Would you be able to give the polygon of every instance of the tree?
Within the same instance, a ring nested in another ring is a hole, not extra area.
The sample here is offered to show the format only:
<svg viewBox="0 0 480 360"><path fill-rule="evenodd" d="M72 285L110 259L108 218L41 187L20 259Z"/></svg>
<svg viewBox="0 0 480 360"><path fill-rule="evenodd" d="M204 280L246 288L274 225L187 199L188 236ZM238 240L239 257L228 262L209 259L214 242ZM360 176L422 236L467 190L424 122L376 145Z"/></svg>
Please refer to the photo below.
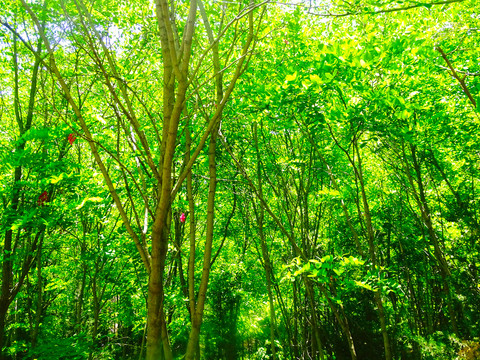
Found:
<svg viewBox="0 0 480 360"><path fill-rule="evenodd" d="M146 345L148 359L214 358L452 358L474 350L478 327L478 143L478 65L476 49L478 19L471 11L479 6L472 0L444 1L423 4L393 1L299 5L191 1L177 2L98 3L77 0L48 4L48 13L39 2L10 2L1 13L3 48L17 50L0 55L0 115L9 120L0 124L0 144L10 150L0 155L3 206L2 237L2 286L12 306L3 307L7 325L4 356L28 349L30 358L69 357L88 358L142 357ZM24 119L33 98L32 128L23 134L14 110ZM27 62L38 66L37 95L30 97L33 70L25 70ZM64 318L62 327L51 319Z"/></svg>
<svg viewBox="0 0 480 360"><path fill-rule="evenodd" d="M172 7L165 1L156 1L155 11L162 53L162 89L155 94L162 93L161 120L150 118L147 123L142 123L139 114L146 112L145 116L151 116L137 91L130 87L127 80L129 74L118 65L114 48L110 48L99 27L103 19L95 9L88 10L87 5L81 1L70 4L58 3L58 10L72 26L72 43L85 51L100 72L100 76L106 84L106 92L111 98L110 109L125 132L125 140L136 157L136 166L130 172L122 154L109 152L93 135L93 126L89 124L85 104L71 92L48 35L41 26L39 18L30 5L22 1L22 5L29 12L48 54L50 68L73 111L79 133L87 142L125 225L137 248L149 276L147 352L147 359L172 358L165 321L163 305L164 291L164 272L168 246L171 205L181 186L208 137L212 137L210 153L214 153L215 133L224 107L251 54L255 29L253 12L263 4L252 4L242 7L237 11L229 6L223 6L223 14L234 18L219 28L217 38L212 37L205 11L203 20L209 39L207 50L203 54L193 49L197 8L197 1L192 0L188 6L184 23L175 15L184 9ZM174 161L176 146L182 133L179 129L183 114L186 110L188 89L201 100L198 86L202 87L202 68L207 65L203 58L213 48L215 76L218 82L217 87L216 109L209 118L205 129L197 139L198 143L188 162L183 165L177 179L174 184ZM151 243L147 245L147 231L137 232L134 225L141 229L138 210L130 192L126 194L129 205L133 207L137 215L136 224L131 222L126 213L125 206L102 157L101 150L105 150L125 172L125 186L132 182L136 188L136 192L143 200L143 207ZM202 280L198 309L192 317L191 344L187 351L187 358L193 356L202 317L202 310L208 279L208 270ZM230 33L234 36L233 41L225 45L231 49L225 59L225 69L233 68L229 84L224 91L220 89L222 78L218 62L218 43ZM237 25L245 26L246 33L237 32ZM205 262L210 262L208 246L205 252ZM134 173L140 176L142 184L136 183ZM141 11L146 4L139 4L136 10ZM243 43L238 50L234 47L237 42ZM146 127L149 123L154 131L148 132ZM86 40L78 42L77 34ZM153 103L154 98L149 98L147 104ZM153 199L149 199L150 192L154 194ZM209 221L213 227L213 216ZM155 148L158 157L152 153ZM192 61L192 53L197 55ZM128 13L134 9L125 9ZM216 192L213 186L211 194Z"/></svg>

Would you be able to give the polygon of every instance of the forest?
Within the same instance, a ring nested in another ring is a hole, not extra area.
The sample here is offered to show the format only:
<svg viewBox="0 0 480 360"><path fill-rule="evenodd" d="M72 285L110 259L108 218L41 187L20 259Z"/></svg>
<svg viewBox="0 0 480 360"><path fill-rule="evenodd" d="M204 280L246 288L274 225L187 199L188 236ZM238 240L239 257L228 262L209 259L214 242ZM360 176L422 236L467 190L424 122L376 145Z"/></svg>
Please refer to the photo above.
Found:
<svg viewBox="0 0 480 360"><path fill-rule="evenodd" d="M480 359L480 1L474 0L230 0L2 0L0 10L0 360L104 360L108 359L187 360L442 360Z"/></svg>

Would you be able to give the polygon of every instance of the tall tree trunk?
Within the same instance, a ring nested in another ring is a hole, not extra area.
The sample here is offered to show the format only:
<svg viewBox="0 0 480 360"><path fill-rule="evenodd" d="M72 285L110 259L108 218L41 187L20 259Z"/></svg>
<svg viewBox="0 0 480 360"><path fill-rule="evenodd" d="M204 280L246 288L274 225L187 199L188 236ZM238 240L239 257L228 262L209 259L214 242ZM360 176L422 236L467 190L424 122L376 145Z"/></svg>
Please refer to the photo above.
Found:
<svg viewBox="0 0 480 360"><path fill-rule="evenodd" d="M377 270L380 279L380 275L381 269L378 264L374 240L374 233L371 215L364 182L361 156L359 150L357 139L354 139L354 150L357 154L357 164L352 160L352 165L354 168L356 177L358 178L360 185L364 214L367 230L367 236L370 259L375 270ZM379 289L374 290L374 300L377 306L377 310L379 318L381 329L384 344L385 360L391 360L393 357L387 327L387 321L384 309L382 295Z"/></svg>
<svg viewBox="0 0 480 360"><path fill-rule="evenodd" d="M164 290L163 285L163 278L166 255L168 235L164 229L158 236L158 239L152 237L152 243L157 245L152 247L152 251L151 270L148 283L147 318L147 360L153 360L162 359L169 360L173 359L171 352L167 335L164 330L166 323L163 307Z"/></svg>
<svg viewBox="0 0 480 360"><path fill-rule="evenodd" d="M86 229L84 229L84 235L80 245L81 247L80 252L81 250L81 263L79 267L80 273L80 278L78 282L77 287L75 294L75 330L77 333L81 331L82 317L84 302L84 293L86 285L88 268L87 270L87 264L84 256L86 252Z"/></svg>
<svg viewBox="0 0 480 360"><path fill-rule="evenodd" d="M277 359L276 352L275 340L276 324L276 315L274 302L274 298L272 288L272 270L270 258L263 230L263 208L260 208L261 213L260 215L260 219L258 224L259 228L259 234L260 238L263 261L265 269L267 285L267 292L269 300L270 324L270 339L272 355L272 359Z"/></svg>
<svg viewBox="0 0 480 360"><path fill-rule="evenodd" d="M187 350L185 356L185 360L194 360L198 345L201 325L203 319L203 315L211 266L213 236L214 220L215 198L217 181L216 172L216 148L218 127L211 135L209 146L209 189L207 207L207 223L202 275L198 294L198 298L194 313L192 315L192 325L187 346Z"/></svg>
<svg viewBox="0 0 480 360"><path fill-rule="evenodd" d="M452 329L458 336L460 336L457 324L456 314L454 307L451 286L451 273L446 259L441 248L439 240L431 219L431 213L425 193L421 171L420 165L417 159L416 145L410 145L410 149L413 163L413 168L415 172L418 189L418 195L417 193L407 165L407 175L415 197L418 206L420 210L422 220L427 230L430 240L434 247L434 255L440 268L440 272L442 277L445 292L447 300L447 306L450 318Z"/></svg>
<svg viewBox="0 0 480 360"><path fill-rule="evenodd" d="M293 327L294 329L291 343L290 343L293 347L293 352L295 360L300 358L299 344L300 342L298 338L299 334L299 319L298 315L300 311L299 312L299 308L298 289L297 282L292 282L293 304L293 313L292 315L294 324Z"/></svg>
<svg viewBox="0 0 480 360"><path fill-rule="evenodd" d="M32 348L36 348L39 333L40 329L40 326L43 314L42 315L43 307L43 277L42 270L43 268L42 263L43 236L43 234L38 245L36 264L37 268L37 300L35 317L33 331L32 329L31 342Z"/></svg>
<svg viewBox="0 0 480 360"><path fill-rule="evenodd" d="M312 281L305 275L302 276L305 286L308 303L310 307L311 322L311 327L313 338L313 342L315 345L313 349L313 358L323 360L325 359L325 354L322 341L321 342L320 328L319 321L317 317L317 309L315 305L315 293L313 287Z"/></svg>
<svg viewBox="0 0 480 360"><path fill-rule="evenodd" d="M272 288L272 283L273 275L269 253L265 238L264 227L264 208L260 205L259 210L254 212L256 213L262 255L266 278L267 292L269 300L270 320L270 343L272 354L272 359L276 360L275 334L276 328L276 318L273 293ZM253 125L253 133L257 159L257 178L259 195L263 198L262 176L261 173L262 169L258 141L257 124L256 121Z"/></svg>

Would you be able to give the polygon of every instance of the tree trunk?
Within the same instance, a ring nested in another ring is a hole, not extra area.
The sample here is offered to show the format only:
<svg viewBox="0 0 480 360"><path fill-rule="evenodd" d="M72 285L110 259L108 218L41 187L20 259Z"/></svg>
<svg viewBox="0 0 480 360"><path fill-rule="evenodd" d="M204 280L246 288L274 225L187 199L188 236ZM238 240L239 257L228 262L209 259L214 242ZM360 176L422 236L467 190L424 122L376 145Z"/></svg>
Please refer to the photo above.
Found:
<svg viewBox="0 0 480 360"><path fill-rule="evenodd" d="M418 196L414 184L411 176L407 164L407 175L415 197L417 204L419 208L424 225L427 229L430 240L434 247L434 255L440 268L440 271L444 286L444 290L447 300L447 306L450 318L452 329L457 336L460 336L457 324L457 320L452 297L452 291L450 286L451 278L451 273L447 262L440 245L439 240L432 223L430 209L426 198L421 171L420 165L417 159L416 150L416 146L410 144L410 148L418 189Z"/></svg>
<svg viewBox="0 0 480 360"><path fill-rule="evenodd" d="M312 330L314 342L312 342L316 345L313 350L313 358L323 360L325 359L325 353L323 348L323 344L321 340L320 333L320 328L318 322L317 314L317 310L315 304L315 296L312 281L305 275L302 276L305 285L307 297L310 307L311 316L312 322Z"/></svg>
<svg viewBox="0 0 480 360"><path fill-rule="evenodd" d="M213 238L215 199L217 181L216 172L216 147L218 128L218 126L211 135L209 145L209 178L210 176L207 209L207 223L205 247L202 276L199 288L198 298L194 313L192 315L192 327L190 333L185 356L185 360L194 360L198 346L200 330L202 321L210 272L211 264Z"/></svg>
<svg viewBox="0 0 480 360"><path fill-rule="evenodd" d="M369 205L366 192L363 174L361 155L360 154L357 139L354 139L354 153L356 150L358 163L356 165L352 158L351 162L355 172L355 176L359 179L362 200L363 204L363 211L367 229L367 236L370 259L375 270L378 270L379 278L381 269L378 265L374 240L374 233ZM392 360L393 355L391 349L390 341L387 328L387 322L384 309L382 297L380 290L374 290L374 300L377 308L384 345L385 359L388 360Z"/></svg>
<svg viewBox="0 0 480 360"><path fill-rule="evenodd" d="M267 292L269 300L270 320L270 343L272 354L272 359L276 360L275 334L276 328L276 319L272 286L272 278L273 278L270 258L265 238L263 225L264 221L264 208L260 205L259 209L255 212L257 220L262 255L266 278ZM259 194L263 199L263 194L261 170L261 161L258 143L257 125L256 121L253 125L253 133L256 150L257 162L257 172L258 190Z"/></svg>
<svg viewBox="0 0 480 360"><path fill-rule="evenodd" d="M3 347L7 344L5 344L5 340L6 332L5 333L6 325L6 318L8 310L9 304L5 303L4 301L0 301L0 360L6 360L7 358L3 351Z"/></svg>
<svg viewBox="0 0 480 360"><path fill-rule="evenodd" d="M163 307L164 294L163 281L163 276L164 272L166 255L168 244L168 235L165 229L166 225L162 230L158 239L152 237L152 254L151 269L148 286L147 311L147 355L146 360L156 360L160 359L171 360L173 359L167 334L165 333L166 323Z"/></svg>
<svg viewBox="0 0 480 360"><path fill-rule="evenodd" d="M43 304L43 285L42 262L43 236L42 235L38 246L36 263L37 267L37 298L36 311L35 316L34 325L31 337L31 342L32 348L36 348L39 333L42 316Z"/></svg>
<svg viewBox="0 0 480 360"><path fill-rule="evenodd" d="M82 255L84 255L86 251L86 241L84 236L81 245L81 262L80 271L81 271L79 284L78 283L75 295L75 320L76 332L81 332L82 316L83 310L84 294L86 283L86 277L88 271L86 261Z"/></svg>

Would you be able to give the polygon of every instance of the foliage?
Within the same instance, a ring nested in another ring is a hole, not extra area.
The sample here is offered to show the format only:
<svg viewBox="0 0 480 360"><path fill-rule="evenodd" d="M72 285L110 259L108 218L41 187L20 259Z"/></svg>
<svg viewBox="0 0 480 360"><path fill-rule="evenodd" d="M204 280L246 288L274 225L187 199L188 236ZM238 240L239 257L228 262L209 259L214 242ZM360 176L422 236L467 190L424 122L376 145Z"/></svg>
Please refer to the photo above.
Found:
<svg viewBox="0 0 480 360"><path fill-rule="evenodd" d="M196 354L203 359L350 359L362 358L409 359L472 359L477 356L480 331L479 192L480 178L478 133L480 125L479 4L473 0L425 2L389 1L320 2L316 6L205 1L199 4L189 51L182 53L182 39L187 39L189 2L170 2L170 39L162 37L162 24L152 2L66 2L8 1L0 11L0 240L2 273L0 299L0 359L137 359L146 356L147 322L165 325L161 351L166 360ZM153 319L151 306L157 293L161 306ZM180 56L177 64L168 63L171 55ZM161 255L154 272L151 267L157 254Z"/></svg>

